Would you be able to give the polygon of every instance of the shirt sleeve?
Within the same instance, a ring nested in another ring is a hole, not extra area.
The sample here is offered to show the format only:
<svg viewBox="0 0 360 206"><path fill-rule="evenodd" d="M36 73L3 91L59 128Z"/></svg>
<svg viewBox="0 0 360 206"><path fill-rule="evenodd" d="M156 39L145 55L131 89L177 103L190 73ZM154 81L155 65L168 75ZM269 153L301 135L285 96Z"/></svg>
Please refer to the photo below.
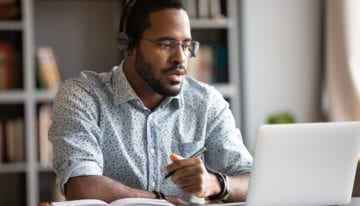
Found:
<svg viewBox="0 0 360 206"><path fill-rule="evenodd" d="M64 82L58 93L53 103L52 120L52 124L49 129L49 139L52 143L54 148L54 153L53 166L57 174L57 182L61 188L61 192L64 193L64 185L70 177L89 175L102 175L103 159L100 146L101 142L101 131L98 125L98 115L96 99L93 94L89 86L84 82L76 80L69 80Z"/></svg>
<svg viewBox="0 0 360 206"><path fill-rule="evenodd" d="M206 164L211 171L223 173L229 175L235 175L250 172L251 170L253 159L251 155L245 146L239 129L235 125L235 121L227 101L225 101L221 94L214 90L209 100L208 111L208 120L206 128L206 143L209 152L205 158Z"/></svg>

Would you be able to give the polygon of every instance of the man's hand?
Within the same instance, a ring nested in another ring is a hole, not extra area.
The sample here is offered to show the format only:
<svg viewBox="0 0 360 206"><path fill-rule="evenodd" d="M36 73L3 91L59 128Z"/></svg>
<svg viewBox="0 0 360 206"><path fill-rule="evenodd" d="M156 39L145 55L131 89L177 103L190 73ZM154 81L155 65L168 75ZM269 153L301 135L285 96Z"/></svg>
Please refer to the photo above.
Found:
<svg viewBox="0 0 360 206"><path fill-rule="evenodd" d="M178 188L185 194L193 194L198 197L203 198L207 197L211 195L217 194L221 191L221 187L219 182L214 174L210 173L206 170L205 166L202 160L198 158L184 158L175 154L171 154L170 158L173 162L165 167L165 173L174 172L171 179Z"/></svg>

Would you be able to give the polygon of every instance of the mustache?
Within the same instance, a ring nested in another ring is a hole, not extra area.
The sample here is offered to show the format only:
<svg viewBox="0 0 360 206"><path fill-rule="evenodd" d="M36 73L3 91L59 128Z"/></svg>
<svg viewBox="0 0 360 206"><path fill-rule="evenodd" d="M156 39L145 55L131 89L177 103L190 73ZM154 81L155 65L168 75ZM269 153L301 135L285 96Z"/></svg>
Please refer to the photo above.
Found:
<svg viewBox="0 0 360 206"><path fill-rule="evenodd" d="M171 72L175 70L184 70L185 74L187 73L187 69L181 64L173 64L172 66L163 70L162 73L166 73Z"/></svg>

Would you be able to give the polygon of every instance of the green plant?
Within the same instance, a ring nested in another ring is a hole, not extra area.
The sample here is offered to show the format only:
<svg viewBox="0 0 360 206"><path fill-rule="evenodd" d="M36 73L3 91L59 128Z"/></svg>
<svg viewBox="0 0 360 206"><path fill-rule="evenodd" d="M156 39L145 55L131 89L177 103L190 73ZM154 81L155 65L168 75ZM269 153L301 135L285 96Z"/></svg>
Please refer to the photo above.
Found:
<svg viewBox="0 0 360 206"><path fill-rule="evenodd" d="M287 111L283 111L279 112L272 114L268 117L267 122L269 124L278 124L291 123L295 123L296 121L294 115Z"/></svg>

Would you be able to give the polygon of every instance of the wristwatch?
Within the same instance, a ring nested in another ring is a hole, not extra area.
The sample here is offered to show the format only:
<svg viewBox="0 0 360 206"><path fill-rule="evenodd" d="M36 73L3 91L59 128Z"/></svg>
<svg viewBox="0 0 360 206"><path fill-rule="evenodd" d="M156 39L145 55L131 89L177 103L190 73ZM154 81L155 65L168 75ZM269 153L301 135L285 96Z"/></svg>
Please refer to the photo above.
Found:
<svg viewBox="0 0 360 206"><path fill-rule="evenodd" d="M220 183L222 189L221 190L219 194L213 195L208 197L208 200L219 200L224 201L228 199L229 195L229 189L230 191L229 184L229 180L228 176L225 175L221 173L214 173L214 174L217 178Z"/></svg>

